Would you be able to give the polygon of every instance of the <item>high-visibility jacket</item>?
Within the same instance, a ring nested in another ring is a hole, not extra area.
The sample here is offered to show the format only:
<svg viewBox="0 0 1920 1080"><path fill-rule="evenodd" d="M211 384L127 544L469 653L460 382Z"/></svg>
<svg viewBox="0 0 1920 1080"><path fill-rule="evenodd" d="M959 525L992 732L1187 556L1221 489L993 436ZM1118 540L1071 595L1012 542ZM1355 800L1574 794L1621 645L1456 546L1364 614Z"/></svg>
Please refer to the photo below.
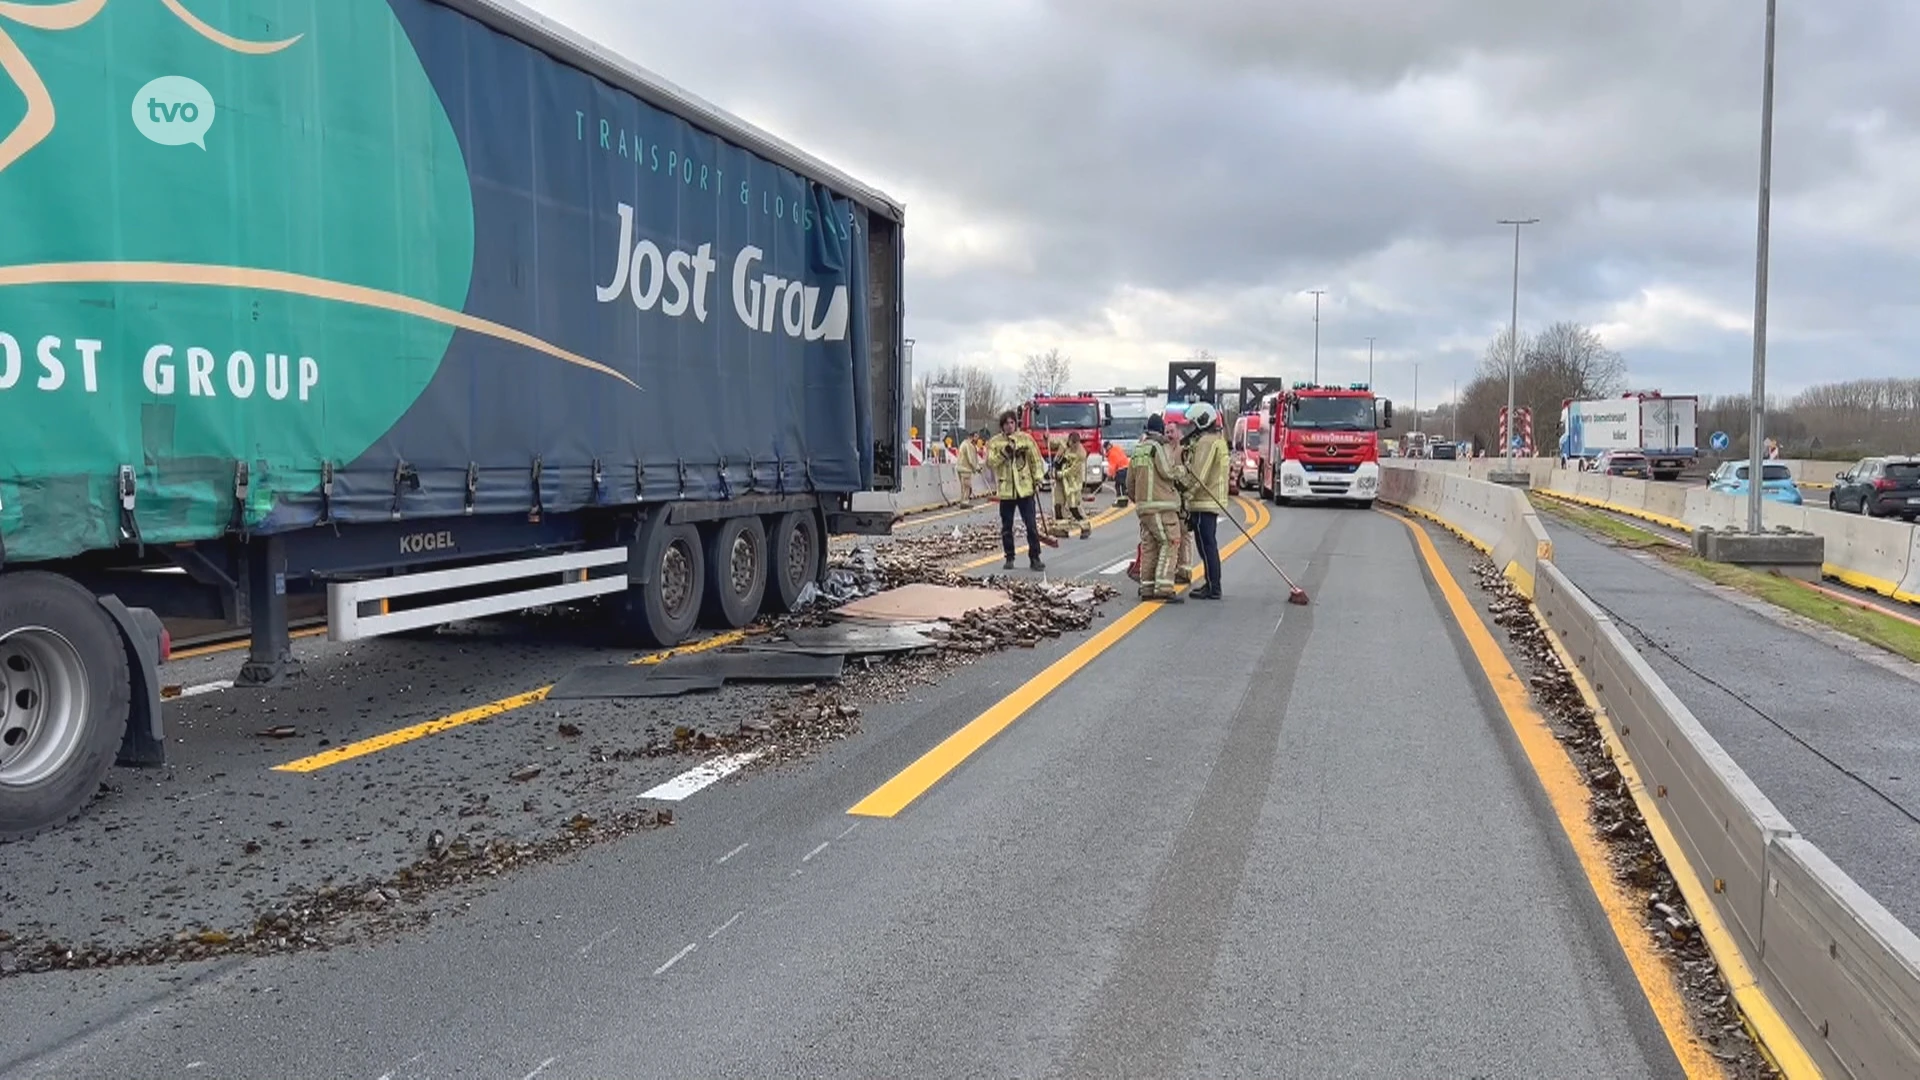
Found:
<svg viewBox="0 0 1920 1080"><path fill-rule="evenodd" d="M1116 441L1110 441L1107 445L1107 463L1110 471L1117 474L1121 470L1129 467L1129 452Z"/></svg>
<svg viewBox="0 0 1920 1080"><path fill-rule="evenodd" d="M986 467L986 449L984 443L978 444L972 439L967 439L960 447L958 457L958 472L970 474L978 472Z"/></svg>
<svg viewBox="0 0 1920 1080"><path fill-rule="evenodd" d="M1089 455L1082 442L1066 439L1062 450L1056 457L1056 475L1072 483L1083 484L1086 476L1086 465Z"/></svg>
<svg viewBox="0 0 1920 1080"><path fill-rule="evenodd" d="M1193 485L1188 502L1189 510L1213 513L1225 513L1228 509L1230 469L1230 450L1224 435L1216 431L1209 431L1201 436L1192 448L1188 463Z"/></svg>
<svg viewBox="0 0 1920 1080"><path fill-rule="evenodd" d="M1018 499L1032 496L1037 491L1044 473L1045 465L1036 443L1027 432L1017 430L1010 436L1003 434L994 436L988 445L988 461L997 478L997 494L1000 499Z"/></svg>
<svg viewBox="0 0 1920 1080"><path fill-rule="evenodd" d="M1189 482L1187 472L1178 460L1177 453L1161 436L1150 432L1137 443L1129 459L1129 496L1140 513L1180 509L1180 491Z"/></svg>

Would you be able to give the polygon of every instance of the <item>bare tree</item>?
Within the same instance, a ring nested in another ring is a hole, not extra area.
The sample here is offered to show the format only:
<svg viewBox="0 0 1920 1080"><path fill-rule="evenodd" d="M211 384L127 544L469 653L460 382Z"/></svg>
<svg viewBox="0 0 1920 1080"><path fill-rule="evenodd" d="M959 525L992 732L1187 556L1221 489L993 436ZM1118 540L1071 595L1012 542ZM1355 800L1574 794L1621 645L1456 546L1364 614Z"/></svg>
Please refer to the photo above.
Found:
<svg viewBox="0 0 1920 1080"><path fill-rule="evenodd" d="M928 427L926 414L927 394L930 385L959 386L962 391L965 426L970 430L995 427L995 419L1000 411L1008 406L1008 391L996 378L991 369L981 365L948 365L915 380L912 408L913 423L924 431Z"/></svg>
<svg viewBox="0 0 1920 1080"><path fill-rule="evenodd" d="M1071 378L1071 360L1056 347L1040 354L1030 354L1025 358L1017 386L1018 397L1023 400L1038 394L1064 393L1068 391Z"/></svg>

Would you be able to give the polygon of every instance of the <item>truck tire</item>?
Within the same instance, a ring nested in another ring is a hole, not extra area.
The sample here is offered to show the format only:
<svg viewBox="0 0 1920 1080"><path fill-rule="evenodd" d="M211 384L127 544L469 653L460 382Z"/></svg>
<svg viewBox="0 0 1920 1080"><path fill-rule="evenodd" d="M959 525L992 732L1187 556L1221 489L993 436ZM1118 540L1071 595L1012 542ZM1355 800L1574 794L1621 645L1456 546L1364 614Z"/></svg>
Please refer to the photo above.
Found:
<svg viewBox="0 0 1920 1080"><path fill-rule="evenodd" d="M1663 470L1653 472L1654 479L1663 482L1671 482L1677 480L1680 475L1679 471L1671 471Z"/></svg>
<svg viewBox="0 0 1920 1080"><path fill-rule="evenodd" d="M0 838L17 838L57 825L80 812L91 800L114 762L125 733L130 705L131 683L126 651L118 631L93 594L66 578L42 572L21 572L0 577Z"/></svg>
<svg viewBox="0 0 1920 1080"><path fill-rule="evenodd" d="M806 586L819 578L824 562L824 549L818 517L810 511L790 511L773 517L768 546L771 556L769 563L763 605L768 612L781 615L796 610L799 597Z"/></svg>
<svg viewBox="0 0 1920 1080"><path fill-rule="evenodd" d="M709 536L706 557L706 581L702 616L704 624L717 629L737 629L748 625L760 611L768 576L768 545L764 527L758 516L745 516L719 521Z"/></svg>
<svg viewBox="0 0 1920 1080"><path fill-rule="evenodd" d="M683 642L693 630L701 612L706 581L705 547L696 527L690 523L662 524L655 533L647 555L651 581L628 588L624 623L646 645L669 649Z"/></svg>

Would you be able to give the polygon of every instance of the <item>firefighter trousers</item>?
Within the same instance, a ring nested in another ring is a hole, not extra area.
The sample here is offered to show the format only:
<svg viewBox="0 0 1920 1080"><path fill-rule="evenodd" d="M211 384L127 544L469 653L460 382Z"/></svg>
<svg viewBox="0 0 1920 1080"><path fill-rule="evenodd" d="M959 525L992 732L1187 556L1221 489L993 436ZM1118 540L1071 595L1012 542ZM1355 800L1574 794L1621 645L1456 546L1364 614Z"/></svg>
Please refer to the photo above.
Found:
<svg viewBox="0 0 1920 1080"><path fill-rule="evenodd" d="M1064 485L1056 482L1052 498L1052 512L1057 524L1064 527L1069 519L1077 523L1084 536L1090 529L1090 525L1081 507L1080 491L1076 489L1070 493L1063 491Z"/></svg>
<svg viewBox="0 0 1920 1080"><path fill-rule="evenodd" d="M1169 510L1146 511L1138 511L1141 543L1140 578L1142 596L1167 596L1173 594L1175 585L1174 577L1179 551L1173 535L1178 523L1178 512Z"/></svg>

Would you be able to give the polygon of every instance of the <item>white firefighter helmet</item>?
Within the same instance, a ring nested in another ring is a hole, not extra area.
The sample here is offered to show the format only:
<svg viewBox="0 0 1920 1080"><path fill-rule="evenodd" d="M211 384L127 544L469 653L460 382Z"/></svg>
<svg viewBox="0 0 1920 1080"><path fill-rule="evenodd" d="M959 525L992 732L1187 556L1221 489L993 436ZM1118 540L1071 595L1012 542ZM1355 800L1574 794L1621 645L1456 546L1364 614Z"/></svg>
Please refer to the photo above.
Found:
<svg viewBox="0 0 1920 1080"><path fill-rule="evenodd" d="M1200 402L1187 409L1186 418L1197 430L1202 431L1211 430L1219 420L1219 414L1213 406L1204 402Z"/></svg>

